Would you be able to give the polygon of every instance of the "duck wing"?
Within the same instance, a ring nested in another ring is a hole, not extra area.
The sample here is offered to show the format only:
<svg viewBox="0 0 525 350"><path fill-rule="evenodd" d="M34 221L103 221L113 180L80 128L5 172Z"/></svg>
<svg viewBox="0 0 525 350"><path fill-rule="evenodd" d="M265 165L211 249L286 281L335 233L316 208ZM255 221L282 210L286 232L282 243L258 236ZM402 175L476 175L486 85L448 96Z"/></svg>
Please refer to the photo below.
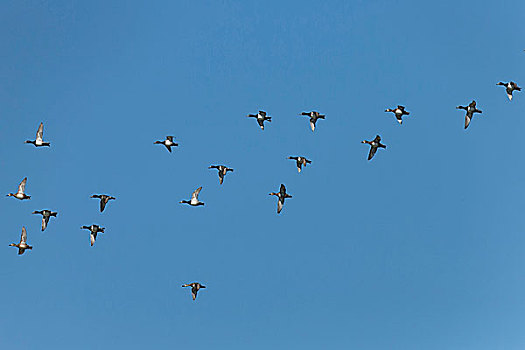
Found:
<svg viewBox="0 0 525 350"><path fill-rule="evenodd" d="M316 119L312 118L310 120L310 126L312 131L314 131L316 126Z"/></svg>
<svg viewBox="0 0 525 350"><path fill-rule="evenodd" d="M284 202L284 198L282 201L281 198L279 198L277 206L277 212L278 214L282 211Z"/></svg>
<svg viewBox="0 0 525 350"><path fill-rule="evenodd" d="M218 173L219 179L219 183L222 185L224 178L224 173L223 171L219 171Z"/></svg>
<svg viewBox="0 0 525 350"><path fill-rule="evenodd" d="M42 218L42 228L41 228L43 232L45 230L49 221L50 217L49 215L43 215Z"/></svg>
<svg viewBox="0 0 525 350"><path fill-rule="evenodd" d="M468 112L465 116L465 122L464 129L467 129L471 121L471 117L472 117Z"/></svg>
<svg viewBox="0 0 525 350"><path fill-rule="evenodd" d="M27 177L25 177L21 182L19 185L18 190L18 194L24 194L25 188L27 181Z"/></svg>
<svg viewBox="0 0 525 350"><path fill-rule="evenodd" d="M40 123L39 127L36 134L36 141L43 141L43 123Z"/></svg>
<svg viewBox="0 0 525 350"><path fill-rule="evenodd" d="M371 160L374 156L377 150L377 147L371 146L368 157L368 160Z"/></svg>
<svg viewBox="0 0 525 350"><path fill-rule="evenodd" d="M198 291L199 290L195 287L192 287L192 296L193 300L196 300L197 295Z"/></svg>
<svg viewBox="0 0 525 350"><path fill-rule="evenodd" d="M22 227L22 230L20 243L26 243L27 241L27 232L25 227Z"/></svg>
<svg viewBox="0 0 525 350"><path fill-rule="evenodd" d="M107 203L108 199L104 197L101 197L100 200L100 212L103 212Z"/></svg>
<svg viewBox="0 0 525 350"><path fill-rule="evenodd" d="M164 145L170 153L172 152L171 147L171 145L168 145L164 144Z"/></svg>
<svg viewBox="0 0 525 350"><path fill-rule="evenodd" d="M95 232L90 232L90 242L91 246L93 246L96 240L97 233Z"/></svg>
<svg viewBox="0 0 525 350"><path fill-rule="evenodd" d="M198 200L198 196L201 190L202 190L202 186L200 187L193 192L192 195L191 199L193 199Z"/></svg>
<svg viewBox="0 0 525 350"><path fill-rule="evenodd" d="M262 130L264 130L264 119L259 119L258 117L257 121Z"/></svg>
<svg viewBox="0 0 525 350"><path fill-rule="evenodd" d="M173 138L175 137L171 136L166 136L166 139L170 141L171 142L173 142Z"/></svg>

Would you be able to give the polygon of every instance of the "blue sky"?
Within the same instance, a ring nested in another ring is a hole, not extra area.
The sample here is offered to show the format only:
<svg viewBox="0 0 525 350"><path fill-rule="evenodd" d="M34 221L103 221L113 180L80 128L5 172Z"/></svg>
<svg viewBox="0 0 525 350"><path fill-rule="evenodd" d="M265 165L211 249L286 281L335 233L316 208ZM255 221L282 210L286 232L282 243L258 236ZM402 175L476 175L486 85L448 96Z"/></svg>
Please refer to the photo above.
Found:
<svg viewBox="0 0 525 350"><path fill-rule="evenodd" d="M522 134L525 93L517 93L511 103L496 82L513 80L524 87L524 2L428 1L253 1L147 2L4 1L0 7L0 181L3 193L13 192L25 175L31 200L0 199L3 226L0 250L0 343L4 349L135 349L191 346L195 349L335 348L344 349L524 349L525 303ZM454 109L475 99L483 113L464 131L464 112ZM17 241L24 224L34 249L19 257L9 243ZM380 133L387 147L367 162L368 147L359 143ZM41 120L51 149L37 149L22 142L33 137ZM275 197L268 197L283 182L292 196L278 217ZM274 118L264 131L244 115L264 109ZM40 232L40 217L30 212L46 208L59 211L44 233ZM313 134L301 112L314 109L326 114ZM107 227L92 249L88 233L79 227L94 223ZM195 208L177 203L203 185L200 198L207 206ZM235 169L219 187L216 171L206 169L211 164L225 164ZM391 113L382 112L400 103L411 113L400 127ZM153 142L173 134L181 145L171 154ZM181 284L194 281L208 285L195 302ZM116 197L101 215L92 193L108 193ZM305 155L314 162L299 175L289 155Z"/></svg>

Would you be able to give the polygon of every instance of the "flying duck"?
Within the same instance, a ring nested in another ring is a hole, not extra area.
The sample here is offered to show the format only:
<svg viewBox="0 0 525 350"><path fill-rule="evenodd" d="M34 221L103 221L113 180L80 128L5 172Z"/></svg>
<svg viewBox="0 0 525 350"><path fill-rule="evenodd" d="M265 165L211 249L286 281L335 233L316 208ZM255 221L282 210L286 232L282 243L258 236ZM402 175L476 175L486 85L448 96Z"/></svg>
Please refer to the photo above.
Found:
<svg viewBox="0 0 525 350"><path fill-rule="evenodd" d="M457 106L456 109L461 109L466 110L465 120L465 124L464 128L467 129L470 123L472 118L474 115L474 113L482 113L482 111L476 108L476 103L474 100L467 106Z"/></svg>
<svg viewBox="0 0 525 350"><path fill-rule="evenodd" d="M391 109L389 108L384 111L387 112L392 112L394 113L396 118L400 125L401 123L402 125L402 117L403 115L407 115L411 114L407 111L405 111L405 107L400 105L398 105L397 108Z"/></svg>
<svg viewBox="0 0 525 350"><path fill-rule="evenodd" d="M258 114L248 114L247 117L251 117L256 118L259 125L262 130L264 130L264 122L266 121L271 122L272 117L267 116L267 113L264 111L258 111Z"/></svg>
<svg viewBox="0 0 525 350"><path fill-rule="evenodd" d="M199 201L198 198L198 196L201 190L202 190L202 186L198 188L193 192L190 200L183 200L178 203L183 203L188 204L192 206L195 206L204 205L204 203Z"/></svg>
<svg viewBox="0 0 525 350"><path fill-rule="evenodd" d="M202 285L198 282L192 282L194 283L184 284L183 283L182 287L192 287L191 291L192 293L193 300L196 300L199 289L206 288L206 286Z"/></svg>
<svg viewBox="0 0 525 350"><path fill-rule="evenodd" d="M280 187L280 191L277 193L269 193L269 195L274 195L278 197L277 213L279 214L281 211L283 207L285 199L288 198L292 198L292 196L286 193L286 188L284 184L281 184Z"/></svg>
<svg viewBox="0 0 525 350"><path fill-rule="evenodd" d="M375 139L371 141L363 140L361 143L369 144L370 146L370 150L368 156L368 160L371 160L374 156L378 148L386 148L386 145L382 144L381 141L381 137L378 135L376 135Z"/></svg>
<svg viewBox="0 0 525 350"><path fill-rule="evenodd" d="M511 81L507 83L505 82L498 82L497 85L505 86L507 95L510 101L512 101L513 95L513 91L521 91L521 89L515 82Z"/></svg>
<svg viewBox="0 0 525 350"><path fill-rule="evenodd" d="M311 161L301 156L289 156L288 159L293 160L297 161L296 162L298 172L301 172L302 168L302 166L305 166L306 168L306 165L311 163Z"/></svg>
<svg viewBox="0 0 525 350"><path fill-rule="evenodd" d="M321 115L319 112L315 111L311 111L309 112L302 112L301 115L304 116L308 116L310 119L310 124L312 132L315 130L316 125L316 121L319 119L325 119L325 115Z"/></svg>
<svg viewBox="0 0 525 350"><path fill-rule="evenodd" d="M163 144L171 154L172 151L171 148L173 146L178 146L178 143L173 142L173 136L166 136L166 139L163 141L155 141L154 144Z"/></svg>
<svg viewBox="0 0 525 350"><path fill-rule="evenodd" d="M25 143L29 143L35 145L33 146L38 147L45 146L50 147L50 143L48 142L44 142L43 139L43 123L40 123L39 127L36 134L36 138L33 142L33 140L26 140Z"/></svg>
<svg viewBox="0 0 525 350"><path fill-rule="evenodd" d="M42 222L41 229L43 232L46 228L48 223L51 216L56 217L58 213L57 212L53 212L49 210L45 209L47 210L35 211L31 214L38 214L42 215Z"/></svg>
<svg viewBox="0 0 525 350"><path fill-rule="evenodd" d="M24 227L22 227L22 232L20 241L18 244L14 243L12 243L8 246L13 246L18 248L18 255L20 255L24 253L26 249L27 249L31 250L33 247L28 245L27 242L27 235L26 228Z"/></svg>
<svg viewBox="0 0 525 350"><path fill-rule="evenodd" d="M108 195L102 194L103 195L95 194L90 197L91 198L95 198L100 199L100 212L103 212L107 203L111 200L115 200L117 198Z"/></svg>
<svg viewBox="0 0 525 350"><path fill-rule="evenodd" d="M27 177L25 177L21 182L18 187L18 190L16 194L11 193L7 194L8 197L11 196L20 200L29 199L32 197L30 196L29 196L24 193L26 184L27 182Z"/></svg>
<svg viewBox="0 0 525 350"><path fill-rule="evenodd" d="M99 225L92 224L91 226L82 226L81 229L86 229L90 231L90 240L91 246L93 246L96 240L97 234L100 233L104 233L105 228L101 227L97 226Z"/></svg>
<svg viewBox="0 0 525 350"><path fill-rule="evenodd" d="M235 170L233 169L223 165L211 165L207 168L210 169L216 169L218 170L219 182L221 184L223 183L224 177L227 173L229 171L233 172Z"/></svg>

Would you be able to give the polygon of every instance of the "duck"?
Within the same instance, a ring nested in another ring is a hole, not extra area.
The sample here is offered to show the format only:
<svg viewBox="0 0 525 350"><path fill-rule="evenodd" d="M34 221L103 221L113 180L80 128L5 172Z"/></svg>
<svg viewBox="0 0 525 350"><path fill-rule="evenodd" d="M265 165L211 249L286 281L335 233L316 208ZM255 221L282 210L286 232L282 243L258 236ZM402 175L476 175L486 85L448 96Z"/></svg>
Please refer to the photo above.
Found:
<svg viewBox="0 0 525 350"><path fill-rule="evenodd" d="M37 130L36 137L36 139L34 140L26 140L25 143L33 144L36 147L40 147L45 146L50 147L50 143L48 142L44 142L43 139L43 123L41 122Z"/></svg>
<svg viewBox="0 0 525 350"><path fill-rule="evenodd" d="M261 130L264 130L264 122L266 121L271 122L272 117L266 115L268 114L264 111L258 111L258 114L248 114L247 117L249 117L256 118Z"/></svg>
<svg viewBox="0 0 525 350"><path fill-rule="evenodd" d="M103 194L94 194L89 198L95 198L100 199L100 212L103 212L107 203L111 200L115 200L116 199L115 197Z"/></svg>
<svg viewBox="0 0 525 350"><path fill-rule="evenodd" d="M499 82L495 85L501 86L505 86L507 95L510 101L512 101L513 97L513 91L521 91L521 89L515 82L511 81L507 83L505 82Z"/></svg>
<svg viewBox="0 0 525 350"><path fill-rule="evenodd" d="M35 211L31 214L38 214L42 215L42 220L41 229L42 233L46 228L49 221L50 217L56 217L58 213L50 211L50 210L45 209L40 211Z"/></svg>
<svg viewBox="0 0 525 350"><path fill-rule="evenodd" d="M93 246L96 240L97 234L100 233L104 233L105 229L104 227L99 227L98 225L94 224L93 224L89 226L82 226L81 229L86 229L90 231L90 240L91 246Z"/></svg>
<svg viewBox="0 0 525 350"><path fill-rule="evenodd" d="M269 195L274 195L278 197L277 213L279 214L281 212L286 198L292 198L292 196L291 195L286 193L286 188L284 184L281 184L280 187L280 191L277 193L271 192L273 193L269 193Z"/></svg>
<svg viewBox="0 0 525 350"><path fill-rule="evenodd" d="M305 168L307 164L311 164L312 162L304 157L302 156L289 156L288 159L293 160L297 161L296 162L298 172L300 173L302 169L302 166L305 166Z"/></svg>
<svg viewBox="0 0 525 350"><path fill-rule="evenodd" d="M368 160L371 160L374 156L378 148L386 148L386 145L382 144L380 135L376 135L375 139L371 141L363 140L361 143L369 144L370 146L370 150L368 156Z"/></svg>
<svg viewBox="0 0 525 350"><path fill-rule="evenodd" d="M194 283L184 284L183 283L182 287L189 287L193 288L191 290L193 300L196 300L198 291L201 289L205 288L207 287L203 285L198 282L192 282Z"/></svg>
<svg viewBox="0 0 525 350"><path fill-rule="evenodd" d="M302 112L301 115L304 116L308 116L310 119L310 124L312 132L314 131L316 127L316 123L318 119L325 119L325 115L321 115L319 112L315 111L311 111L309 112Z"/></svg>
<svg viewBox="0 0 525 350"><path fill-rule="evenodd" d="M171 147L176 146L178 146L178 143L173 142L174 136L166 136L166 139L162 141L155 141L154 144L163 144L171 154L172 150Z"/></svg>
<svg viewBox="0 0 525 350"><path fill-rule="evenodd" d="M14 243L12 243L8 246L13 246L18 248L18 255L23 255L26 249L32 250L33 247L28 245L27 242L27 232L25 227L22 227L22 232L20 241L18 244Z"/></svg>
<svg viewBox="0 0 525 350"><path fill-rule="evenodd" d="M17 193L13 194L13 193L6 194L9 198L10 196L20 200L24 200L29 199L32 197L30 196L25 194L25 188L27 181L27 177L25 177L21 182L18 187L18 189Z"/></svg>
<svg viewBox="0 0 525 350"><path fill-rule="evenodd" d="M183 203L188 204L192 206L200 206L200 205L204 206L206 204L198 200L198 196L201 190L202 190L202 186L198 188L193 192L190 200L183 200L178 203Z"/></svg>
<svg viewBox="0 0 525 350"><path fill-rule="evenodd" d="M385 109L385 112L392 112L394 113L396 118L400 125L401 123L402 125L402 117L403 115L407 115L411 114L407 111L405 111L405 107L400 105L399 104L396 108L392 109L391 108Z"/></svg>
<svg viewBox="0 0 525 350"><path fill-rule="evenodd" d="M211 165L207 168L210 169L216 169L218 170L219 182L222 186L224 178L228 171L234 172L233 171L235 170L233 169L223 165Z"/></svg>
<svg viewBox="0 0 525 350"><path fill-rule="evenodd" d="M482 113L482 111L476 108L476 101L474 100L467 106L457 106L456 109L461 109L466 110L465 120L465 124L464 129L467 129L470 123L472 118L474 115L474 113Z"/></svg>

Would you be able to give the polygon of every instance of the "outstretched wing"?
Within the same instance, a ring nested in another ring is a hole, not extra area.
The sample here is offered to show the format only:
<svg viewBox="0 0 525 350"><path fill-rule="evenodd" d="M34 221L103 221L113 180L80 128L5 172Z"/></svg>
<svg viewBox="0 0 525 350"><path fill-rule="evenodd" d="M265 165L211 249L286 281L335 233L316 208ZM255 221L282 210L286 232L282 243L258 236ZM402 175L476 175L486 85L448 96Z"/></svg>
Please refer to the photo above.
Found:
<svg viewBox="0 0 525 350"><path fill-rule="evenodd" d="M222 185L224 178L224 172L220 171L218 173L219 179L219 183Z"/></svg>
<svg viewBox="0 0 525 350"><path fill-rule="evenodd" d="M21 239L20 243L26 243L27 241L27 232L25 227L23 227L22 230Z"/></svg>
<svg viewBox="0 0 525 350"><path fill-rule="evenodd" d="M173 138L175 137L172 136L166 136L166 137L169 141L173 142Z"/></svg>
<svg viewBox="0 0 525 350"><path fill-rule="evenodd" d="M36 140L38 141L42 141L43 139L43 124L42 122L39 126L39 127L36 134Z"/></svg>
<svg viewBox="0 0 525 350"><path fill-rule="evenodd" d="M96 240L97 233L90 232L90 240L91 246L93 246Z"/></svg>
<svg viewBox="0 0 525 350"><path fill-rule="evenodd" d="M264 129L264 119L257 119L257 121L260 126L263 131Z"/></svg>
<svg viewBox="0 0 525 350"><path fill-rule="evenodd" d="M201 190L202 190L202 186L201 186L192 193L192 199L194 199L198 200L198 196Z"/></svg>
<svg viewBox="0 0 525 350"><path fill-rule="evenodd" d="M468 128L469 125L471 121L471 116L467 113L465 116L465 125L464 127L465 129Z"/></svg>
<svg viewBox="0 0 525 350"><path fill-rule="evenodd" d="M374 156L377 150L377 147L373 147L373 145L370 149L368 157L368 160L371 160Z"/></svg>
<svg viewBox="0 0 525 350"><path fill-rule="evenodd" d="M18 193L21 194L23 194L25 190L25 188L27 181L27 177L25 177L19 185L18 189Z"/></svg>
<svg viewBox="0 0 525 350"><path fill-rule="evenodd" d="M283 207L283 200L282 202L280 198L279 198L277 206L277 212L278 214L282 211Z"/></svg>
<svg viewBox="0 0 525 350"><path fill-rule="evenodd" d="M100 200L100 212L103 212L107 203L107 199L103 197Z"/></svg>
<svg viewBox="0 0 525 350"><path fill-rule="evenodd" d="M44 215L42 217L42 230L43 232L46 228L50 218L50 216Z"/></svg>
<svg viewBox="0 0 525 350"><path fill-rule="evenodd" d="M314 131L316 126L316 119L312 118L311 117L310 122L311 130Z"/></svg>

